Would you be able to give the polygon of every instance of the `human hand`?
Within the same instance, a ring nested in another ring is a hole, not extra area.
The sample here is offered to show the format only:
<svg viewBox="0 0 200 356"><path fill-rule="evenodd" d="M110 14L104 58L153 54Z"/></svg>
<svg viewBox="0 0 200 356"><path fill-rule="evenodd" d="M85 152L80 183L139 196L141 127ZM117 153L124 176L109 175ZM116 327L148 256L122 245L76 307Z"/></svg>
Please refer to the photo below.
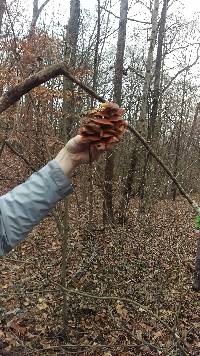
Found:
<svg viewBox="0 0 200 356"><path fill-rule="evenodd" d="M73 161L75 166L84 163L92 162L98 159L103 152L105 152L106 148L105 149L105 144L101 143L85 143L83 138L81 135L77 135L68 141L65 147L71 160Z"/></svg>
<svg viewBox="0 0 200 356"><path fill-rule="evenodd" d="M107 149L103 143L87 143L83 142L83 138L81 135L77 135L68 141L64 148L59 152L55 159L56 159L66 176L71 177L71 176L76 168L78 166L82 163L85 163L92 162L98 159L103 152Z"/></svg>

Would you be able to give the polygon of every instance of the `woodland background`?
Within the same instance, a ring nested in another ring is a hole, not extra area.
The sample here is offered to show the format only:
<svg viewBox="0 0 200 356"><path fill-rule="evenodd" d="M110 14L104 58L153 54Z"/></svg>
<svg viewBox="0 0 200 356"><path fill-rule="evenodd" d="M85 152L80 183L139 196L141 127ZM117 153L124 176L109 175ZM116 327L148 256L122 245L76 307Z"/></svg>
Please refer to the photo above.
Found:
<svg viewBox="0 0 200 356"><path fill-rule="evenodd" d="M200 281L198 277L192 282L195 266L197 240L194 233L194 212L167 174L146 150L135 136L127 132L120 144L95 164L81 167L73 177L75 193L63 202L33 231L28 239L0 262L0 354L8 355L200 355L200 320L199 299ZM84 8L84 3L77 0L66 1L71 14L62 12L62 6L56 16L49 18L47 9L54 0L39 1L33 0L27 16L26 5L19 1L0 0L0 94L3 95L25 79L38 73L53 64L64 62L72 75L108 101L115 101L127 111L125 117L131 126L135 127L162 159L188 194L198 202L199 196L200 160L200 134L199 115L200 107L199 74L199 14L195 13L192 18L184 17L183 6L179 0L120 0L99 0L91 2L91 10ZM85 113L99 102L65 76L57 76L28 92L12 105L4 107L0 98L1 119L0 124L0 193L5 193L21 182L51 159L69 138L76 134Z"/></svg>

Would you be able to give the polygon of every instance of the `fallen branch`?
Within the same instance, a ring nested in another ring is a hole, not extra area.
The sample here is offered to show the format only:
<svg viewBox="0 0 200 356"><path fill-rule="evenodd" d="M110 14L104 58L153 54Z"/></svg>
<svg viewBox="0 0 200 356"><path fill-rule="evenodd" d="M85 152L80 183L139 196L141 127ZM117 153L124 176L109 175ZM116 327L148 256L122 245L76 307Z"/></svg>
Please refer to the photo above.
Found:
<svg viewBox="0 0 200 356"><path fill-rule="evenodd" d="M1 96L0 101L0 114L7 109L16 102L24 95L36 87L40 85L45 83L51 79L58 77L59 75L63 75L83 89L87 93L101 102L105 102L105 99L96 94L93 90L85 85L73 76L68 70L66 62L61 62L50 66L42 70L27 78L23 81L7 91Z"/></svg>
<svg viewBox="0 0 200 356"><path fill-rule="evenodd" d="M13 289L12 292L12 296L22 296L22 294L24 295L28 294L26 295L43 294L54 293L58 293L58 290L56 289L47 289L35 290L31 291L25 290L24 289L18 292L13 292ZM1 293L0 294L0 298L2 298L9 297L11 293L10 289L9 291L6 290Z"/></svg>
<svg viewBox="0 0 200 356"><path fill-rule="evenodd" d="M133 305L136 310L142 313L149 315L155 319L167 329L177 343L179 347L180 350L182 351L183 355L189 355L188 351L185 351L183 347L182 346L183 345L185 348L187 350L187 348L180 336L172 329L169 326L166 322L161 319L155 314L145 306L129 298L122 297L116 296L99 296L82 292L76 291L78 290L73 290L71 289L69 290L65 288L61 285L57 283L54 282L57 286L65 291L65 292L69 294L73 294L92 299L105 300L111 300L122 301ZM183 344L181 345L180 344L181 342Z"/></svg>

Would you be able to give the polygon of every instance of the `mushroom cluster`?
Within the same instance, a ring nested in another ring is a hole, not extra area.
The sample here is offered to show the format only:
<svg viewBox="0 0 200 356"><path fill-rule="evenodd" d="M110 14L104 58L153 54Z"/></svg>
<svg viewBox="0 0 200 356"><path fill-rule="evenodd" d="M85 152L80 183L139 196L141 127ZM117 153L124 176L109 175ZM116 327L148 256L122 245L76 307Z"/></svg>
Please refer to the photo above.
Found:
<svg viewBox="0 0 200 356"><path fill-rule="evenodd" d="M92 111L88 112L82 121L82 124L79 130L79 133L82 137L82 142L88 143L101 144L103 143L107 148L111 144L119 142L125 130L127 123L122 117L126 111L120 107L116 103L110 102L105 102L99 106L99 108L91 110Z"/></svg>

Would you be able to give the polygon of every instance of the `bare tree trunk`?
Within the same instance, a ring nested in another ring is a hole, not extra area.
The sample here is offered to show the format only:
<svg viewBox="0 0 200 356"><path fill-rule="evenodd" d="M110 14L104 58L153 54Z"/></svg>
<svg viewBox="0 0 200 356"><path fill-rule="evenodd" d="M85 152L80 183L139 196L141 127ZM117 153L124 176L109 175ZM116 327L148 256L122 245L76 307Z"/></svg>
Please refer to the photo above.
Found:
<svg viewBox="0 0 200 356"><path fill-rule="evenodd" d="M70 17L67 29L64 56L64 60L67 61L71 69L75 69L76 57L76 52L78 37L79 30L80 8L80 0L71 0L70 5ZM61 132L61 136L65 144L65 142L70 139L71 133L71 126L73 117L75 112L73 96L73 84L70 80L69 82L65 76L63 79L63 116ZM61 283L64 288L66 288L66 276L67 262L69 251L68 245L69 235L69 217L68 208L69 210L68 198L64 198L64 203L63 224L62 243L62 255L61 278ZM66 336L67 334L68 318L69 314L66 291L62 288L63 294L63 330Z"/></svg>
<svg viewBox="0 0 200 356"><path fill-rule="evenodd" d="M6 8L6 1L4 0L0 0L0 36L2 31L2 26L3 18Z"/></svg>
<svg viewBox="0 0 200 356"><path fill-rule="evenodd" d="M76 59L76 50L78 38L79 31L80 13L80 0L71 0L70 5L70 16L67 28L65 42L64 59L67 63L69 68L73 71L75 69ZM64 127L62 127L62 132L65 132L66 136L65 137L65 141L71 138L72 123L75 113L74 101L74 97L73 93L74 89L73 83L65 77L63 79L63 123Z"/></svg>
<svg viewBox="0 0 200 356"><path fill-rule="evenodd" d="M165 34L166 21L168 0L163 0L163 5L161 14L159 30L158 35L158 42L156 59L154 79L154 86L152 102L152 108L150 114L147 138L152 144L154 140L155 125L157 117L160 97L161 93L160 87L161 79L161 74L163 55L164 40ZM151 160L151 156L148 151L146 155L142 177L140 185L140 197L142 202L145 196L145 189L147 181L147 174L149 178L151 176L150 171ZM146 201L142 203L142 211L145 207Z"/></svg>
<svg viewBox="0 0 200 356"><path fill-rule="evenodd" d="M140 115L138 125L138 129L143 135L146 130L146 125L147 105L150 87L150 83L151 79L153 62L153 55L155 47L157 37L158 25L157 21L158 17L159 4L159 0L155 0L152 12L152 27L150 39L150 43L148 51L146 67L143 90L142 95L140 107ZM140 149L140 143L136 141L135 147L132 152L130 162L130 167L127 176L123 191L122 192L122 199L120 205L119 214L121 223L124 223L126 211L127 210L130 198L131 188L134 179L134 175L136 170L136 166L138 162L138 156L141 154Z"/></svg>
<svg viewBox="0 0 200 356"><path fill-rule="evenodd" d="M196 291L200 291L200 236L197 241L197 250L196 257L195 268L193 284L193 289Z"/></svg>
<svg viewBox="0 0 200 356"><path fill-rule="evenodd" d="M161 14L160 25L158 35L158 43L156 61L155 70L154 87L152 104L152 108L150 116L150 125L149 134L151 141L153 138L154 131L155 127L155 124L158 112L159 100L161 93L160 89L161 77L161 70L162 66L163 54L164 43L165 33L166 21L168 0L163 0L163 6Z"/></svg>
<svg viewBox="0 0 200 356"><path fill-rule="evenodd" d="M120 9L120 15L118 35L117 48L115 64L114 87L113 99L117 102L120 107L121 104L122 83L123 77L123 65L124 55L126 36L126 30L128 7L128 0L121 0ZM106 158L105 173L105 188L104 207L103 212L104 210L104 217L103 215L104 222L113 221L114 217L113 210L113 188L112 184L114 173L114 152L107 154Z"/></svg>
<svg viewBox="0 0 200 356"><path fill-rule="evenodd" d="M184 76L183 89L182 100L181 104L181 108L180 117L177 130L177 137L175 151L174 172L173 170L174 177L175 176L177 176L178 171L178 167L180 155L181 137L183 121L184 108L186 91L186 78L187 72ZM172 185L172 198L175 202L177 191L176 185L173 182Z"/></svg>
<svg viewBox="0 0 200 356"><path fill-rule="evenodd" d="M4 0L0 0L0 35L1 37L2 29L3 18L6 8L6 1ZM0 84L0 96L2 95L3 91L3 86L4 85Z"/></svg>
<svg viewBox="0 0 200 356"><path fill-rule="evenodd" d="M126 221L126 217L128 206L130 199L132 191L132 186L134 178L134 175L136 168L138 160L137 153L136 155L136 150L134 149L131 155L131 159L129 169L123 189L122 193L122 197L119 209L119 222L120 224L124 224Z"/></svg>
<svg viewBox="0 0 200 356"><path fill-rule="evenodd" d="M93 68L93 83L92 88L95 92L97 88L98 69L99 63L99 51L100 39L101 19L101 5L100 0L97 0L97 26L96 41L94 57ZM93 190L93 169L91 165L90 164L89 181L89 194L88 198L89 204L88 227L89 232L90 232L92 228L93 210L94 193ZM91 101L91 107L93 107L94 103L94 99L92 96Z"/></svg>
<svg viewBox="0 0 200 356"><path fill-rule="evenodd" d="M187 147L189 151L189 147L190 148L192 143L192 139L193 135L196 130L198 126L198 119L200 111L200 102L198 103L197 103L194 116L190 132L187 142Z"/></svg>
<svg viewBox="0 0 200 356"><path fill-rule="evenodd" d="M92 88L95 92L97 88L97 86L98 71L99 61L99 52L100 38L101 20L101 5L100 0L97 0L97 28L96 41L94 57L93 70L93 83ZM94 98L92 96L91 101L91 106L93 107L94 102Z"/></svg>
<svg viewBox="0 0 200 356"><path fill-rule="evenodd" d="M140 128L144 129L141 131L144 133L145 121L146 121L147 107L147 102L149 94L150 84L152 72L153 59L153 55L155 47L157 36L158 25L157 20L158 16L159 4L159 0L155 0L154 2L154 6L152 14L152 29L151 33L150 42L147 59L145 76L143 90L141 102L140 116L139 123L142 127Z"/></svg>
<svg viewBox="0 0 200 356"><path fill-rule="evenodd" d="M120 11L120 15L119 26L118 35L117 48L115 64L114 85L114 89L113 98L118 104L120 107L122 98L121 99L122 89L123 71L124 51L125 51L126 35L127 16L128 10L128 0L121 0Z"/></svg>
<svg viewBox="0 0 200 356"><path fill-rule="evenodd" d="M62 218L62 224L63 228L61 232L62 234L61 238L62 238L61 254L62 258L61 271L61 284L65 289L66 287L66 275L67 267L68 249L69 229L69 221L68 206L68 202L67 198L65 198L63 204L63 208L64 210ZM66 291L62 290L63 302L62 316L63 322L63 331L65 335L67 334L68 318L69 313L68 312L68 307Z"/></svg>
<svg viewBox="0 0 200 356"><path fill-rule="evenodd" d="M32 37L35 31L36 24L39 17L43 9L48 3L51 0L45 0L39 8L38 0L33 0L33 11L31 24L29 32L29 38Z"/></svg>

